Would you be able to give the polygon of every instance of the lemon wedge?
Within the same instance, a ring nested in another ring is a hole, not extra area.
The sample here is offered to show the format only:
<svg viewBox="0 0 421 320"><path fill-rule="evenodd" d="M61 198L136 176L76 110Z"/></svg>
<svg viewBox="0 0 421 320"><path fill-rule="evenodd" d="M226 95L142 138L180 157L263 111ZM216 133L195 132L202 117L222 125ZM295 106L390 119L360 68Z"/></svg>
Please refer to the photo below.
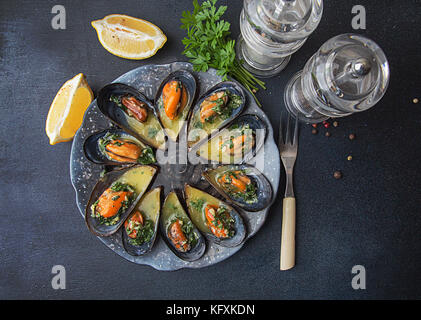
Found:
<svg viewBox="0 0 421 320"><path fill-rule="evenodd" d="M138 60L147 58L152 56L163 46L167 39L163 32L155 25L145 20L119 14L115 14L107 16L100 20L91 21L91 24L97 32L98 38L102 46L111 53L122 58Z"/></svg>
<svg viewBox="0 0 421 320"><path fill-rule="evenodd" d="M73 138L76 132L82 124L84 114L94 97L93 92L86 81L85 77L81 72L78 75L64 83L56 95L50 107L46 122L46 133L50 140L50 144L53 145L60 142L69 141Z"/></svg>

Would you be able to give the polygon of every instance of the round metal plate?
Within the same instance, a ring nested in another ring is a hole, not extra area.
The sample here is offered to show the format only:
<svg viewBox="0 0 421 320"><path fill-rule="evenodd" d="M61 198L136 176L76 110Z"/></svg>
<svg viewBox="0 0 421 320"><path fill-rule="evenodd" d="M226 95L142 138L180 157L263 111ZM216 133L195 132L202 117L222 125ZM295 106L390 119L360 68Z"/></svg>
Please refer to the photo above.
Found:
<svg viewBox="0 0 421 320"><path fill-rule="evenodd" d="M95 99L86 111L82 125L75 135L73 142L70 161L70 170L72 184L76 192L76 202L82 216L84 216L85 207L93 187L97 181L103 168L88 161L85 157L83 151L83 144L85 139L94 132L108 128L113 124L98 110ZM200 268L215 264L231 256L242 247L227 248L208 242L208 247L203 257L196 261L186 262L177 257L166 245L163 239L158 235L152 251L145 255L136 257L129 255L123 248L120 231L112 236L98 239L112 250L127 260L139 264L148 265L158 270L177 270L183 268ZM146 65L133 70L121 76L114 81L127 84L137 89L152 100L162 80L170 73L176 70L183 69L190 71L195 76L198 86L197 98L221 80L214 69L204 73L193 72L192 64L181 62L176 62L171 64L161 65ZM247 97L247 105L242 114L250 113L258 115L267 124L268 132L264 146L258 153L255 158L257 168L264 173L272 185L274 197L276 196L278 188L280 171L280 161L278 149L273 138L273 129L265 113L259 108L250 94L245 90ZM269 212L269 207L259 212L248 212L240 210L248 231L248 239L254 235L262 226ZM156 186L163 185L165 195L169 193L173 187L180 187L166 175L162 168L150 189ZM216 196L215 191L201 179L199 187ZM189 168L189 170L197 171L198 168Z"/></svg>

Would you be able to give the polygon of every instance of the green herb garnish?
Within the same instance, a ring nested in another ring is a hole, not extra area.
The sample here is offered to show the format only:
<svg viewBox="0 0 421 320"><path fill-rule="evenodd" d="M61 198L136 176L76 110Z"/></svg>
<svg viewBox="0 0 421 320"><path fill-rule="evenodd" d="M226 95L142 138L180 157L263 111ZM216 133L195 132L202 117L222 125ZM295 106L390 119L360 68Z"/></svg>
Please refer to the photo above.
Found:
<svg viewBox="0 0 421 320"><path fill-rule="evenodd" d="M154 223L152 220L146 219L142 227L141 223L137 225L132 229L130 229L129 226L125 228L128 235L135 229L137 233L136 234L136 238L129 238L129 241L132 245L139 246L150 241L152 238L155 232L154 227Z"/></svg>
<svg viewBox="0 0 421 320"><path fill-rule="evenodd" d="M255 77L242 66L240 61L235 57L235 40L230 39L230 23L221 19L228 6L223 6L215 7L217 0L208 0L199 5L198 0L193 0L193 4L194 8L193 12L183 10L181 22L182 22L181 29L187 30L187 36L182 41L185 47L183 54L190 59L195 71L200 71L205 72L210 68L214 68L218 70L217 72L225 81L229 75L236 79L243 84L246 89L254 96L259 106L262 106L253 93L258 90L258 85L265 90L265 83Z"/></svg>
<svg viewBox="0 0 421 320"><path fill-rule="evenodd" d="M98 144L101 151L102 152L105 154L106 154L106 147L112 140L116 140L120 138L121 137L113 133L107 132L103 137L98 140Z"/></svg>
<svg viewBox="0 0 421 320"><path fill-rule="evenodd" d="M114 102L116 105L125 111L127 111L127 110L126 106L123 105L121 101L121 97L120 96L112 95L110 97L110 101Z"/></svg>
<svg viewBox="0 0 421 320"><path fill-rule="evenodd" d="M203 125L200 121L196 121L194 124L194 128L196 128L203 129Z"/></svg>
<svg viewBox="0 0 421 320"><path fill-rule="evenodd" d="M145 165L155 163L156 161L156 159L153 151L151 147L147 146L142 150L141 154L138 159L137 162Z"/></svg>
<svg viewBox="0 0 421 320"><path fill-rule="evenodd" d="M100 178L103 178L107 172L108 171L104 169L104 171L103 169L100 173Z"/></svg>
<svg viewBox="0 0 421 320"><path fill-rule="evenodd" d="M244 194L242 194L243 197L246 203L253 203L257 202L257 192L255 185L252 183L251 183L246 186L246 190Z"/></svg>
<svg viewBox="0 0 421 320"><path fill-rule="evenodd" d="M213 220L213 224L217 227L226 229L228 232L228 237L230 238L234 236L235 234L235 227L234 229L235 224L235 220L231 215L227 208L223 206L219 206L215 214L215 219Z"/></svg>
<svg viewBox="0 0 421 320"><path fill-rule="evenodd" d="M149 138L153 138L157 135L158 131L158 129L151 127L149 128L148 129L148 136Z"/></svg>
<svg viewBox="0 0 421 320"><path fill-rule="evenodd" d="M111 188L111 190L116 192L121 191L134 192L134 191L133 187L128 184L124 183L122 183L117 181L113 183L110 188Z"/></svg>
<svg viewBox="0 0 421 320"><path fill-rule="evenodd" d="M203 199L199 199L195 201L193 200L190 201L190 205L195 209L198 211L202 211L203 206L205 202Z"/></svg>

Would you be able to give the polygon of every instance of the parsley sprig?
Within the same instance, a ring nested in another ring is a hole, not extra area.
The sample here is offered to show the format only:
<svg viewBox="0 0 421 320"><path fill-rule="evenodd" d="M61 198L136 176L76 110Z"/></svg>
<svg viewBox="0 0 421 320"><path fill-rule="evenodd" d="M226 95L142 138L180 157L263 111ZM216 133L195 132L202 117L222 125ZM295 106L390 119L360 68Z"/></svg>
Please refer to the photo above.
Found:
<svg viewBox="0 0 421 320"><path fill-rule="evenodd" d="M193 4L194 8L193 12L187 11L183 11L181 22L182 22L181 29L187 30L187 36L182 41L185 47L183 54L190 59L195 71L200 71L205 72L210 68L216 69L218 74L226 81L229 75L239 81L255 98L259 106L261 106L254 93L258 90L258 85L265 90L265 83L255 77L242 66L240 61L236 58L235 51L235 41L229 37L230 33L230 23L221 19L228 6L222 6L216 7L217 0L206 0L200 6L197 0L193 0Z"/></svg>

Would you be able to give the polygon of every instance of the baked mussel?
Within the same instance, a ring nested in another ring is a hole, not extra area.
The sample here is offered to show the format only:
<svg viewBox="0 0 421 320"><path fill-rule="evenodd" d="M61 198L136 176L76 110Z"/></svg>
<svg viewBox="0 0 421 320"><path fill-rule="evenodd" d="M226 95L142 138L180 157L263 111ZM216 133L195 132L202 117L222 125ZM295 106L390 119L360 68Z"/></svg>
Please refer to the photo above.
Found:
<svg viewBox="0 0 421 320"><path fill-rule="evenodd" d="M215 135L206 143L200 145L196 152L197 155L205 159L215 163L230 164L240 164L248 161L253 158L262 146L263 146L267 130L266 125L257 115L246 114L239 117L233 121L230 125L219 132Z"/></svg>
<svg viewBox="0 0 421 320"><path fill-rule="evenodd" d="M191 147L202 141L218 129L222 128L239 115L244 108L246 100L243 90L239 85L233 82L221 82L213 87L200 98L193 109L190 119L188 129L188 146Z"/></svg>
<svg viewBox="0 0 421 320"><path fill-rule="evenodd" d="M161 209L161 195L162 187L158 187L146 193L140 200L126 220L122 229L122 240L124 248L130 255L137 256L145 254L151 250L156 239Z"/></svg>
<svg viewBox="0 0 421 320"><path fill-rule="evenodd" d="M229 202L238 206L245 210L254 212L262 210L270 205L273 194L271 184L263 174L259 170L252 166L248 165L224 165L211 169L205 170L202 174L205 179Z"/></svg>
<svg viewBox="0 0 421 320"><path fill-rule="evenodd" d="M146 165L135 165L128 168L112 171L104 175L98 182L93 189L85 211L85 220L88 227L91 232L98 236L109 236L115 233L119 229L138 202L148 187L157 172L157 167Z"/></svg>
<svg viewBox="0 0 421 320"><path fill-rule="evenodd" d="M171 191L165 199L160 220L160 228L162 236L170 249L180 258L187 261L195 261L202 257L206 248L205 240L199 231L192 222L186 213L175 191Z"/></svg>
<svg viewBox="0 0 421 320"><path fill-rule="evenodd" d="M83 147L86 158L95 164L104 165L112 165L133 164L137 163L144 164L151 164L156 162L156 160L153 149L149 146L144 144L133 136L118 128L111 128L92 134L86 139Z"/></svg>
<svg viewBox="0 0 421 320"><path fill-rule="evenodd" d="M114 123L143 142L153 147L163 149L165 148L165 135L151 102L141 93L135 89L127 85L119 83L113 83L104 87L98 92L97 103L99 110Z"/></svg>
<svg viewBox="0 0 421 320"><path fill-rule="evenodd" d="M183 70L178 70L168 75L162 82L157 91L155 99L155 107L161 123L170 139L176 141L181 130L186 122L188 115L196 93L196 80L190 72Z"/></svg>
<svg viewBox="0 0 421 320"><path fill-rule="evenodd" d="M190 217L192 221L199 230L211 241L225 247L234 247L240 245L244 240L246 236L246 227L240 214L230 206L224 202L203 191L189 185L185 185L185 197Z"/></svg>

